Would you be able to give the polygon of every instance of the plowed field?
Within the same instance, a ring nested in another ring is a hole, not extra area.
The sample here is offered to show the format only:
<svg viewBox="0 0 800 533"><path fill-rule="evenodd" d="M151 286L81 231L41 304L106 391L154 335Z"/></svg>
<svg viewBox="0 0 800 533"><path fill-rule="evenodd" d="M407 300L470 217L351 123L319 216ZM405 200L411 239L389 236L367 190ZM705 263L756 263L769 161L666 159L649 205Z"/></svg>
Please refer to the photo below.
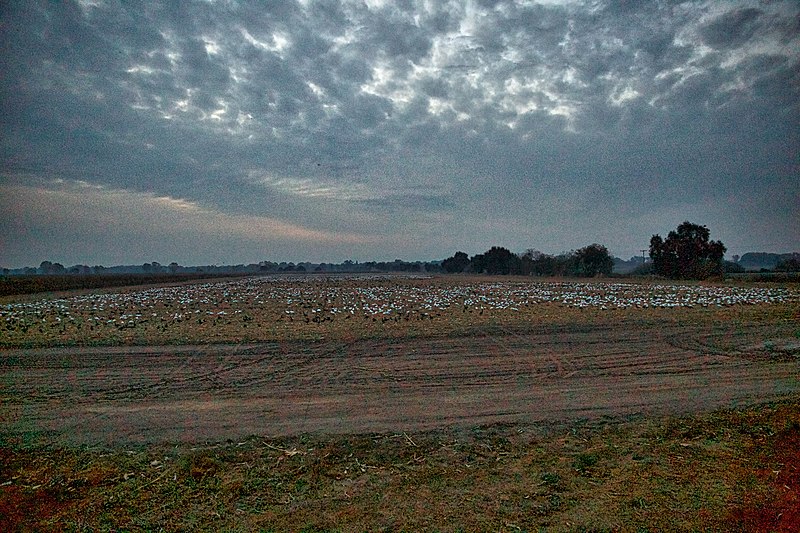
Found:
<svg viewBox="0 0 800 533"><path fill-rule="evenodd" d="M447 426L470 426L499 422L531 423L641 414L683 414L773 399L800 392L800 360L792 323L722 325L713 321L692 326L653 322L647 324L608 320L587 324L544 324L513 327L475 328L469 334L431 337L314 341L293 340L248 344L124 347L88 347L11 349L0 351L0 368L2 433L11 438L45 438L74 443L197 442L240 438L250 435L274 436L307 433L344 434L427 430Z"/></svg>

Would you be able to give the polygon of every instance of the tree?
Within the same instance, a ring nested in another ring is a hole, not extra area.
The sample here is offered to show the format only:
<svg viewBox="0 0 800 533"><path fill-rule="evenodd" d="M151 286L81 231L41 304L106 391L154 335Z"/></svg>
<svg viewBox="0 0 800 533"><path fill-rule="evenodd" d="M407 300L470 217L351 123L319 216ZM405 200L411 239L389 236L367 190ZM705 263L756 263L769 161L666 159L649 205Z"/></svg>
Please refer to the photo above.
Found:
<svg viewBox="0 0 800 533"><path fill-rule="evenodd" d="M499 274L505 275L512 274L519 274L521 270L521 262L519 257L511 252L506 248L494 246L488 251L482 254L478 254L472 257L469 262L469 271L476 273L485 273L494 275Z"/></svg>
<svg viewBox="0 0 800 533"><path fill-rule="evenodd" d="M469 256L465 252L458 251L451 257L442 261L442 267L446 273L457 273L466 271L470 264Z"/></svg>
<svg viewBox="0 0 800 533"><path fill-rule="evenodd" d="M520 259L520 272L525 275L542 276L562 276L567 274L569 265L572 260L572 255L563 254L557 257L543 253L537 250L529 249L524 253Z"/></svg>
<svg viewBox="0 0 800 533"><path fill-rule="evenodd" d="M662 239L658 234L652 236L650 243L650 254L653 264L654 272L658 275L681 279L704 279L714 275L721 275L723 271L723 259L726 248L721 241L709 241L710 233L707 227L691 223L687 221L678 226L677 230L669 233L666 239Z"/></svg>
<svg viewBox="0 0 800 533"><path fill-rule="evenodd" d="M723 261L723 265L722 263L724 273L728 274L733 273L744 273L745 269L740 265L736 262L732 261Z"/></svg>
<svg viewBox="0 0 800 533"><path fill-rule="evenodd" d="M790 258L783 259L775 266L775 271L780 272L800 272L800 260L791 256Z"/></svg>
<svg viewBox="0 0 800 533"><path fill-rule="evenodd" d="M580 249L574 253L575 265L575 274L579 276L594 277L598 275L611 275L614 264L611 255L606 247L596 243Z"/></svg>
<svg viewBox="0 0 800 533"><path fill-rule="evenodd" d="M482 273L486 271L486 263L485 254L476 254L470 258L469 271L476 273Z"/></svg>
<svg viewBox="0 0 800 533"><path fill-rule="evenodd" d="M49 261L43 261L40 265L38 272L42 274L49 275L62 275L66 273L66 268L62 264L58 263L53 263Z"/></svg>
<svg viewBox="0 0 800 533"><path fill-rule="evenodd" d="M484 254L485 269L488 274L500 274L504 275L513 274L518 274L520 270L520 258L514 254L509 250L503 247L494 246Z"/></svg>
<svg viewBox="0 0 800 533"><path fill-rule="evenodd" d="M539 258L542 254L538 251L533 249L529 249L520 256L520 274L528 276L533 275L534 271L534 264L535 258Z"/></svg>

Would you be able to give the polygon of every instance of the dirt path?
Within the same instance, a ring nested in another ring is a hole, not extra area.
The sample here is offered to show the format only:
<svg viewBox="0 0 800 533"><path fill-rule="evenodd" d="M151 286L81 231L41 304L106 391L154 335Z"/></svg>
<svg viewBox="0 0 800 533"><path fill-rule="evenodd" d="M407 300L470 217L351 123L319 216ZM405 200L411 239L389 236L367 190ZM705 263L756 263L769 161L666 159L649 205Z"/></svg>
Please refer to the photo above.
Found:
<svg viewBox="0 0 800 533"><path fill-rule="evenodd" d="M565 331L548 330L448 338L376 341L168 347L78 348L0 351L0 435L51 438L75 443L192 442L241 438L253 434L272 436L302 433L349 433L415 431L447 426L508 422L530 423L637 414L679 414L766 400L800 392L800 361L791 345L783 357L774 357L775 340L766 341L757 330L737 332L738 337L699 328L627 330L605 326Z"/></svg>

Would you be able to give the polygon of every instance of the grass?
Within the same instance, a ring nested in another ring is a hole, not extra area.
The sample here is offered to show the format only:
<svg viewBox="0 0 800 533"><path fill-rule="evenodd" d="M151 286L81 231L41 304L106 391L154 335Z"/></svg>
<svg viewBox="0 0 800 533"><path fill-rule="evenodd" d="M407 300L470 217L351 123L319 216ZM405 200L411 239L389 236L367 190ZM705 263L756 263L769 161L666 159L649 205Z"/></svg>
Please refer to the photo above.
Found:
<svg viewBox="0 0 800 533"><path fill-rule="evenodd" d="M711 531L725 530L798 531L800 522L800 398L770 404L697 416L656 419L610 420L539 427L504 425L414 434L335 436L304 435L277 439L253 437L244 441L172 446L160 445L115 448L61 447L49 444L5 442L0 450L0 531L54 530L81 531L102 530L349 531L653 531L662 530Z"/></svg>

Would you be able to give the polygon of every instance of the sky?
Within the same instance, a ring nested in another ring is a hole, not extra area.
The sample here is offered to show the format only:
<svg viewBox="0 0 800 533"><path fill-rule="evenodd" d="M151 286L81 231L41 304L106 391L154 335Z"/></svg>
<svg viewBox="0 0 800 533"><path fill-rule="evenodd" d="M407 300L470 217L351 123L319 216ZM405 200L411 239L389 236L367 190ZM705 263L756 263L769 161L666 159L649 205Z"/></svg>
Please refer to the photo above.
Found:
<svg viewBox="0 0 800 533"><path fill-rule="evenodd" d="M703 225L733 253L800 251L800 3L793 1L666 1L326 0L139 2L84 0L51 2L2 2L0 13L0 267L36 266L43 260L72 264L233 264L263 261L440 260L460 250L472 255L496 246L556 254L598 242L620 257L639 256L653 234L665 235L686 220Z"/></svg>

